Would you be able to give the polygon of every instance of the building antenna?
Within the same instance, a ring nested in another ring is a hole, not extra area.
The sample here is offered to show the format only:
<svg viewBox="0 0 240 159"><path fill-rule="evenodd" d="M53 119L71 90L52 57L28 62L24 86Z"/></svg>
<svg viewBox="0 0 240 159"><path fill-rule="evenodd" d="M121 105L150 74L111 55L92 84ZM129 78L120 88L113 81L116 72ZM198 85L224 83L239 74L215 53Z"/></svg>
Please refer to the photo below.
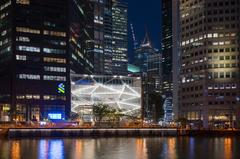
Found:
<svg viewBox="0 0 240 159"><path fill-rule="evenodd" d="M131 23L130 25L132 33L133 42L134 46L134 49L136 49L138 44L138 42L137 42L134 30L133 24Z"/></svg>
<svg viewBox="0 0 240 159"><path fill-rule="evenodd" d="M147 27L146 25L145 28L145 35L144 39L142 43L142 45L150 45L148 46L152 47L152 43L150 39L149 34Z"/></svg>

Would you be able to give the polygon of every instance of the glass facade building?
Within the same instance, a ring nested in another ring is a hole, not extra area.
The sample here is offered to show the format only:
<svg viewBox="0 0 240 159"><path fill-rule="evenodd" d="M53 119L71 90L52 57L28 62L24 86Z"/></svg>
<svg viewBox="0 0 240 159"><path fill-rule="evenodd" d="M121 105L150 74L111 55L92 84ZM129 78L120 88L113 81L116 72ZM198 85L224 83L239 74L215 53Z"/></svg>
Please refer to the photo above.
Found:
<svg viewBox="0 0 240 159"><path fill-rule="evenodd" d="M113 53L112 46L112 1L110 0L89 0L89 1L93 6L93 14L94 18L93 20L94 26L93 24L94 33L94 37L91 42L88 49L93 54L94 58L94 74L112 74L112 51Z"/></svg>
<svg viewBox="0 0 240 159"><path fill-rule="evenodd" d="M112 25L113 31L113 74L116 75L127 75L127 69L128 59L127 55L128 51L128 7L126 3L125 3L117 1L113 2L112 12L113 20L113 27Z"/></svg>
<svg viewBox="0 0 240 159"><path fill-rule="evenodd" d="M174 58L173 51L173 44L172 19L172 3L175 3L171 1L173 0L162 0L162 60L163 58L162 65L162 75L163 73L162 81L163 79L162 86L163 94L167 97L172 97L173 85L173 56Z"/></svg>
<svg viewBox="0 0 240 159"><path fill-rule="evenodd" d="M79 1L75 0L71 1L65 0L58 1L58 0L45 1L31 0L0 0L0 11L1 19L0 30L1 34L0 41L0 83L1 87L0 94L0 112L1 120L6 121L12 120L19 121L41 120L46 119L52 119L57 116L60 119L68 119L70 115L70 70L77 72L91 72L93 65L91 61L91 55L84 49L86 45L85 41L92 39L91 35L89 32L90 27L85 22L88 12L92 7L85 1Z"/></svg>

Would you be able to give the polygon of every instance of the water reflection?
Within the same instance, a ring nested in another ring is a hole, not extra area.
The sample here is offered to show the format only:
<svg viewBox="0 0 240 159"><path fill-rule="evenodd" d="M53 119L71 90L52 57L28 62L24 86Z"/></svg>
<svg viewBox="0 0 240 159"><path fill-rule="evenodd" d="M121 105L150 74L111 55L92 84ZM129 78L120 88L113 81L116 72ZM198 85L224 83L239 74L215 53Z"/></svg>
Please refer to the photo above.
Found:
<svg viewBox="0 0 240 159"><path fill-rule="evenodd" d="M18 140L0 140L0 159L65 159L63 158L70 159L159 159L193 159L212 158L223 159L240 158L238 151L240 147L240 138L192 138L182 137L180 138L113 138L91 139L48 139L30 140L26 139Z"/></svg>
<svg viewBox="0 0 240 159"><path fill-rule="evenodd" d="M20 155L20 142L18 141L14 141L16 142L12 142L11 145L11 158L14 159L20 159L21 155L20 157L21 153Z"/></svg>
<svg viewBox="0 0 240 159"><path fill-rule="evenodd" d="M64 159L64 145L63 140L40 140L39 142L38 151L39 155L38 153L38 158L41 159Z"/></svg>

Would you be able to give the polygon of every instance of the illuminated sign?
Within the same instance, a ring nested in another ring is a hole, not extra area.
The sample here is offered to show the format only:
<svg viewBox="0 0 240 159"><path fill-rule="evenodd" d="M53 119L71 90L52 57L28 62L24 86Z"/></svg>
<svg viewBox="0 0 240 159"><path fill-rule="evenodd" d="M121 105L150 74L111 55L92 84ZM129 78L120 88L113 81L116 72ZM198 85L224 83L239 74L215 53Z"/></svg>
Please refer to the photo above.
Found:
<svg viewBox="0 0 240 159"><path fill-rule="evenodd" d="M54 120L59 119L57 120L61 119L62 119L62 114L50 113L52 114L48 114L49 119L56 119Z"/></svg>
<svg viewBox="0 0 240 159"><path fill-rule="evenodd" d="M58 93L63 94L65 94L65 85L62 83L61 82L58 86Z"/></svg>

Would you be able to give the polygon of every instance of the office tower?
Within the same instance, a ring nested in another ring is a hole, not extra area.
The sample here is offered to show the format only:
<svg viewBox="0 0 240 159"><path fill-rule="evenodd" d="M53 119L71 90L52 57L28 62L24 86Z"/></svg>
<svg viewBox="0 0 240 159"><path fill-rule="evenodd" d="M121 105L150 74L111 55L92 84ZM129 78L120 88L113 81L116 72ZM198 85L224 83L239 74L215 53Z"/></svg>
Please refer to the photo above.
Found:
<svg viewBox="0 0 240 159"><path fill-rule="evenodd" d="M180 46L180 27L179 8L179 3L181 3L177 0L172 0L172 35L173 33L172 40L172 47L173 56L174 58L172 59L173 65L172 69L173 71L173 76L172 74L173 80L173 84L172 99L172 103L173 111L172 118L173 120L177 120L178 118L179 110L179 85L180 67L180 55L181 51ZM171 107L166 106L169 108ZM168 99L171 100L171 98Z"/></svg>
<svg viewBox="0 0 240 159"><path fill-rule="evenodd" d="M147 89L146 89L148 96L148 111L149 111L151 115L150 115L153 121L153 122L157 123L159 120L163 118L163 113L164 115L162 104L163 104L162 97L162 88L161 90L162 83L161 85L162 77L162 73L161 75L162 69L162 54L158 52L154 53L156 54L150 54L148 57L148 61L147 78L146 86L147 84Z"/></svg>
<svg viewBox="0 0 240 159"><path fill-rule="evenodd" d="M102 1L96 0L89 0L89 2L93 5L94 21L94 38L92 42L92 45L88 45L90 46L89 51L93 53L94 55L94 73L97 74L112 74L112 1L110 0L100 0Z"/></svg>
<svg viewBox="0 0 240 159"><path fill-rule="evenodd" d="M68 15L69 23L69 46L70 70L71 73L80 74L89 74L93 73L94 69L94 65L93 62L94 55L92 51L89 47L92 47L93 43L94 33L94 20L93 6L87 1L89 0L70 0L69 3L69 17Z"/></svg>
<svg viewBox="0 0 240 159"><path fill-rule="evenodd" d="M113 72L113 46L112 42L113 38L113 23L112 6L112 0L105 0L104 13L104 74L109 74L110 76Z"/></svg>
<svg viewBox="0 0 240 159"><path fill-rule="evenodd" d="M160 89L161 83L161 54L156 50L158 49L153 48L149 37L147 31L144 39L140 46L135 50L135 54L134 65L138 67L140 69L140 73L138 73L142 78L143 95L143 99L144 115L146 119L147 120L157 122L159 118L160 115L155 113L156 112L161 112L162 108L160 105L155 105L158 97L161 101L161 96L157 96L161 93L161 87ZM162 102L158 102L158 104L160 103Z"/></svg>
<svg viewBox="0 0 240 159"><path fill-rule="evenodd" d="M163 62L162 60L163 73L162 71L163 77L163 94L167 97L172 97L173 83L173 73L172 75L173 69L173 44L172 40L173 42L172 36L173 38L172 31L172 1L170 0L163 0L162 3L162 56Z"/></svg>
<svg viewBox="0 0 240 159"><path fill-rule="evenodd" d="M86 46L83 42L93 38L87 36L88 29L84 30L84 19L80 20L84 15L85 9L92 9L85 1L75 1L61 0L63 1L53 0L49 1L45 0L2 0L0 3L1 7L0 10L1 18L0 33L1 31L0 46L1 57L0 68L1 87L0 94L0 110L1 120L7 121L9 120L22 121L52 119L68 119L70 115L70 70L80 73L85 67L91 72L92 67L91 60L91 56L86 53L82 47Z"/></svg>
<svg viewBox="0 0 240 159"><path fill-rule="evenodd" d="M165 100L164 105L165 109L167 106L169 112L170 112L170 107L172 107L172 117L169 117L168 122L170 118L175 119L179 118L178 117L178 106L179 108L178 99L178 94L179 72L180 68L179 63L180 59L179 42L179 1L177 0L163 0L162 3L162 57L163 61L162 64L162 68L163 72L162 73L163 77L162 78L162 88L163 96ZM168 117L170 113L167 114ZM169 103L172 102L171 104Z"/></svg>
<svg viewBox="0 0 240 159"><path fill-rule="evenodd" d="M114 0L112 9L113 27L112 25L113 33L113 74L120 75L126 75L128 74L127 69L128 59L127 55L128 49L128 8L127 4L122 2L116 1L115 2Z"/></svg>
<svg viewBox="0 0 240 159"><path fill-rule="evenodd" d="M240 6L239 0L183 0L180 2L181 54L181 75L180 94L180 116L186 118L196 124L202 121L204 127L219 126L228 126L232 127L239 123L239 111L240 77L239 52L240 42L239 38L240 28L239 24Z"/></svg>
<svg viewBox="0 0 240 159"><path fill-rule="evenodd" d="M175 3L170 0L163 0L162 3L162 94L164 98L165 101L164 104L168 104L168 106L164 105L164 108L168 107L168 112L170 109L170 107L173 107L172 101L173 91L173 57L177 55L173 55L173 32L172 19L173 21L172 12L172 4Z"/></svg>

